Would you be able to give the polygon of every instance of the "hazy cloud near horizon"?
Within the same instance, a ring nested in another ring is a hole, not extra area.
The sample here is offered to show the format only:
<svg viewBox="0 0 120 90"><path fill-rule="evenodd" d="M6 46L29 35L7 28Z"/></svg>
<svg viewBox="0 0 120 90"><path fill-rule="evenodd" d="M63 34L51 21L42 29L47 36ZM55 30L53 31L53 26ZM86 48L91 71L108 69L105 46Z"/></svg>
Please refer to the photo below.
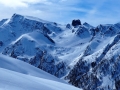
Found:
<svg viewBox="0 0 120 90"><path fill-rule="evenodd" d="M95 25L109 23L115 23L120 22L120 14L119 10L120 6L120 0L102 0L98 1L94 0L59 0L0 0L0 19L6 18L10 18L12 15L12 14L16 13L24 15L37 17L45 20L58 22L59 23L70 23L72 19L79 19L83 22L87 22L91 24L91 25Z"/></svg>

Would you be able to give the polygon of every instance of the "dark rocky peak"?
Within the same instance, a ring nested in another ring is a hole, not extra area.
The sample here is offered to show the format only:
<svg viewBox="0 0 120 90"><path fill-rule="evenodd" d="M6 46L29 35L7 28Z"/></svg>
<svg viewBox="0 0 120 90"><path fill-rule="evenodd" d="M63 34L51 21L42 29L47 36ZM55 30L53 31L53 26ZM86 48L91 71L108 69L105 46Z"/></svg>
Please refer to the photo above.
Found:
<svg viewBox="0 0 120 90"><path fill-rule="evenodd" d="M72 22L72 26L77 27L75 26L81 25L81 21L79 19L77 20L73 20Z"/></svg>

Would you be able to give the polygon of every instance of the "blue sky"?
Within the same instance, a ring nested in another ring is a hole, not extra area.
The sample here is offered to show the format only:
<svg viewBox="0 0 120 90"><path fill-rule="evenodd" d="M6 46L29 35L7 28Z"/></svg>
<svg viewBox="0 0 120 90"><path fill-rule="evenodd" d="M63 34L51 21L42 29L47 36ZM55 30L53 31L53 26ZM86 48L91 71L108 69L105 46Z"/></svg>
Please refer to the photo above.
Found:
<svg viewBox="0 0 120 90"><path fill-rule="evenodd" d="M120 22L120 0L84 0L0 0L0 19L6 18L10 18L12 15L12 14L16 13L24 15L32 16L41 18L42 19L50 21L53 21L64 24L67 23L72 23L70 22L74 19L80 19L82 23L87 22L94 26L98 25L99 24L103 24L110 23L108 24Z"/></svg>

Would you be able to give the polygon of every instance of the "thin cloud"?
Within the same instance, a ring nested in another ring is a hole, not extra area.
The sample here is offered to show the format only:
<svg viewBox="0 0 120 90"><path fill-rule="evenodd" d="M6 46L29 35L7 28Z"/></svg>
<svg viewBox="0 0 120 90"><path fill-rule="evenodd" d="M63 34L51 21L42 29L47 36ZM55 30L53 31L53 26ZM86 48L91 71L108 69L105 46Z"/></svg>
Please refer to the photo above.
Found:
<svg viewBox="0 0 120 90"><path fill-rule="evenodd" d="M12 8L19 7L27 7L28 5L20 0L11 0L13 1L7 0L0 0L0 4L1 4L7 7L14 7Z"/></svg>
<svg viewBox="0 0 120 90"><path fill-rule="evenodd" d="M29 6L29 4L31 4L42 3L47 5L48 4L52 4L46 0L0 0L0 4L1 4L7 7L17 8L21 7L24 8Z"/></svg>
<svg viewBox="0 0 120 90"><path fill-rule="evenodd" d="M116 2L112 0L102 0L98 1L94 0L57 0L59 1L55 0L0 0L0 12L3 14L0 14L0 19L13 16L11 15L15 13L16 13L24 15L32 16L37 17L50 21L54 21L60 23L71 23L72 19L79 19L83 22L87 22L93 25L97 25L101 23L112 23L119 22L120 14L119 10L120 6L120 1L118 0L116 0Z"/></svg>

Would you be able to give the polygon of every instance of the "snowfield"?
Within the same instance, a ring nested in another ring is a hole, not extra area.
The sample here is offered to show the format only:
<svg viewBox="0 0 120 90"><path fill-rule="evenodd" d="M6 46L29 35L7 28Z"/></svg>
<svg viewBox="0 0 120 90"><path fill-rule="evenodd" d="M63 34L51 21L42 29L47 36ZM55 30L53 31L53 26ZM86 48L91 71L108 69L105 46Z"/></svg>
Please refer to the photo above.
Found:
<svg viewBox="0 0 120 90"><path fill-rule="evenodd" d="M5 56L0 54L0 90L69 90L67 89L72 90L81 90L77 88L72 86L61 80L57 78L56 77L49 74L30 65L26 63L19 60L15 60L15 59L8 57Z"/></svg>

